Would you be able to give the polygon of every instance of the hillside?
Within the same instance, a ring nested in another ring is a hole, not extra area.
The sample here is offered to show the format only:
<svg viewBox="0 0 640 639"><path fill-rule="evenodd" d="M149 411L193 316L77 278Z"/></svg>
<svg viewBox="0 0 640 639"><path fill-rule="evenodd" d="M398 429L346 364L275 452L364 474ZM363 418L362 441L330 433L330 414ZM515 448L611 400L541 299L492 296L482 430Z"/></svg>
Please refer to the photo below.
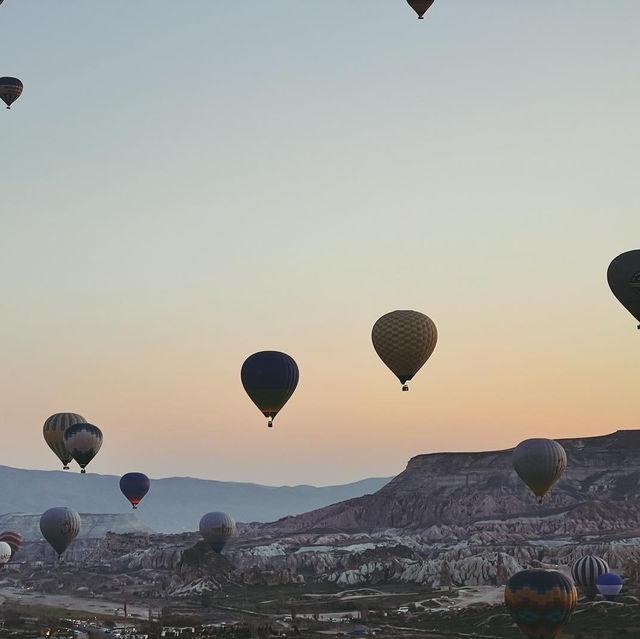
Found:
<svg viewBox="0 0 640 639"><path fill-rule="evenodd" d="M558 440L567 451L568 461L566 472L540 506L513 470L511 464L511 450L465 453L440 453L416 456L410 460L405 470L374 494L355 498L297 516L289 517L258 527L263 532L340 531L350 533L360 533L388 529L399 529L416 532L440 525L464 526L487 519L507 521L523 517L539 518L573 511L605 520L609 511L612 528L639 525L637 514L640 483L640 430L621 430L606 436Z"/></svg>
<svg viewBox="0 0 640 639"><path fill-rule="evenodd" d="M306 485L274 487L250 483L228 482L179 477L152 480L151 488L136 512L141 523L158 532L175 533L197 530L201 514L214 510L228 511L237 521L270 521L288 515L300 513L375 491L388 482L390 478L371 478L344 485L316 487ZM0 513L41 513L53 506L66 505L80 512L103 513L131 513L132 509L119 490L119 477L89 473L82 475L77 472L26 470L0 466L0 483L4 486L11 486L11 490L5 491L0 504Z"/></svg>

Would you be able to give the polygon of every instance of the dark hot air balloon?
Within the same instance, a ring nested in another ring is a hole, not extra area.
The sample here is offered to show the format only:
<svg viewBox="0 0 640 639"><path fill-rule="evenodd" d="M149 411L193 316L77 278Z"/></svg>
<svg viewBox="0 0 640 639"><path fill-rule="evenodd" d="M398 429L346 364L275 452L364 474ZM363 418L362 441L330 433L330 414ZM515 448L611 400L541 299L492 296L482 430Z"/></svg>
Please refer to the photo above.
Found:
<svg viewBox="0 0 640 639"><path fill-rule="evenodd" d="M609 572L609 566L604 560L596 556L588 555L580 558L574 562L571 568L571 572L573 580L581 589L587 599L591 600L595 599L598 591L596 582L600 575Z"/></svg>
<svg viewBox="0 0 640 639"><path fill-rule="evenodd" d="M147 493L150 487L150 480L145 474L137 472L131 472L122 476L119 483L120 489L124 496L129 500L132 505L133 509L136 509L138 504Z"/></svg>
<svg viewBox="0 0 640 639"><path fill-rule="evenodd" d="M419 19L423 19L423 17L426 12L431 6L435 0L407 0L408 3L414 10L417 14Z"/></svg>
<svg viewBox="0 0 640 639"><path fill-rule="evenodd" d="M262 351L252 355L246 359L242 366L241 373L241 380L245 390L251 399L267 419L269 428L273 425L273 420L292 395L295 390L299 380L299 371L296 362L287 354L277 351Z"/></svg>
<svg viewBox="0 0 640 639"><path fill-rule="evenodd" d="M599 592L608 600L613 600L621 591L623 584L623 579L618 575L607 571L599 576L596 581L596 585Z"/></svg>
<svg viewBox="0 0 640 639"><path fill-rule="evenodd" d="M566 467L567 461L566 453L563 447L554 440L539 438L533 438L521 442L513 451L512 458L513 466L519 476L538 498L540 504L543 500L546 494L562 475Z"/></svg>
<svg viewBox="0 0 640 639"><path fill-rule="evenodd" d="M0 541L8 543L11 549L12 557L19 549L22 543L23 539L21 534L17 532L13 531L5 531L0 534Z"/></svg>
<svg viewBox="0 0 640 639"><path fill-rule="evenodd" d="M204 515L199 522L199 529L201 534L204 539L215 552L220 553L227 542L233 536L235 529L235 522L231 516L223 512L211 512Z"/></svg>
<svg viewBox="0 0 640 639"><path fill-rule="evenodd" d="M47 510L40 518L40 527L42 535L54 549L60 557L80 532L81 524L80 517L77 512L67 507L55 507Z"/></svg>
<svg viewBox="0 0 640 639"><path fill-rule="evenodd" d="M402 391L408 391L407 381L411 380L432 354L437 342L437 330L433 321L427 316L420 312L409 310L397 310L381 316L374 324L371 335L374 348L384 363L398 378L402 385Z"/></svg>
<svg viewBox="0 0 640 639"><path fill-rule="evenodd" d="M524 570L513 575L506 584L505 593L505 603L513 619L526 637L537 639L554 639L568 623L571 614L577 603L577 591L569 579L559 572L543 570Z"/></svg>
<svg viewBox="0 0 640 639"><path fill-rule="evenodd" d="M103 438L101 430L96 426L86 423L80 423L66 429L64 433L64 444L73 458L81 466L81 473L86 473L85 468L99 451L102 444Z"/></svg>
<svg viewBox="0 0 640 639"><path fill-rule="evenodd" d="M608 283L614 295L627 310L640 322L640 250L633 250L624 253L618 256L610 263L607 273L607 277Z"/></svg>
<svg viewBox="0 0 640 639"><path fill-rule="evenodd" d="M81 423L86 423L86 420L80 415L72 413L56 413L48 418L45 422L43 428L43 434L46 442L63 464L64 471L69 468L68 464L74 459L65 446L64 441L64 431L69 427Z"/></svg>
<svg viewBox="0 0 640 639"><path fill-rule="evenodd" d="M0 98L7 105L7 109L10 109L11 105L19 98L23 90L23 84L19 79L12 77L0 77Z"/></svg>

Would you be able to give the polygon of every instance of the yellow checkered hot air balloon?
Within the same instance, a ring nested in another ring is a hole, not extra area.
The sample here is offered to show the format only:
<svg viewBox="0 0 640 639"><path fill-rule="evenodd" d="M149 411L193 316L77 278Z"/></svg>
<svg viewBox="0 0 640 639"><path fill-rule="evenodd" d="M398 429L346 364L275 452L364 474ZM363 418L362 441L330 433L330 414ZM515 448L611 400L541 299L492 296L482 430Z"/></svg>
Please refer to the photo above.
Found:
<svg viewBox="0 0 640 639"><path fill-rule="evenodd" d="M377 353L388 368L397 376L401 383L403 392L408 390L407 381L411 380L432 354L437 342L437 330L433 321L423 313L411 310L397 310L381 316L375 323L372 330L372 342Z"/></svg>
<svg viewBox="0 0 640 639"><path fill-rule="evenodd" d="M63 469L66 470L70 467L67 465L72 461L73 457L64 444L64 433L66 429L80 423L86 423L85 418L78 414L72 413L56 413L48 418L45 422L43 428L43 434L46 442L63 464Z"/></svg>

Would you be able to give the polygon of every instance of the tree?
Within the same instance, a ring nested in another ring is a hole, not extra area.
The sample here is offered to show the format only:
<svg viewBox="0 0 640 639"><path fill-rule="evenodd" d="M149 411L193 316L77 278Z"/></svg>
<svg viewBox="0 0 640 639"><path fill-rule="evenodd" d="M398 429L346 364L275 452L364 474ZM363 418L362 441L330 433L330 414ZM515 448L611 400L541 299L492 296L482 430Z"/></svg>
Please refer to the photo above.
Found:
<svg viewBox="0 0 640 639"><path fill-rule="evenodd" d="M452 587L452 578L450 566L448 561L444 560L441 567L439 578L441 588L447 587L450 591Z"/></svg>

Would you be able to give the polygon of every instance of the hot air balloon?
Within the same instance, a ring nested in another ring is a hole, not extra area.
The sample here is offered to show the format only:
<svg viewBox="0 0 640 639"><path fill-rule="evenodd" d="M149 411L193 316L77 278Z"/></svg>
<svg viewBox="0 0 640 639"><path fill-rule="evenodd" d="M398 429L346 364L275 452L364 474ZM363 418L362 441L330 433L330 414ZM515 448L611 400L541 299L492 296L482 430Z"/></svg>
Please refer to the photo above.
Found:
<svg viewBox="0 0 640 639"><path fill-rule="evenodd" d="M431 6L435 0L407 0L408 4L412 7L417 14L419 19L423 19L423 17L426 12Z"/></svg>
<svg viewBox="0 0 640 639"><path fill-rule="evenodd" d="M510 578L505 587L505 603L513 619L525 636L534 639L554 639L566 625L577 602L577 591L569 579L559 572L536 569L520 571Z"/></svg>
<svg viewBox="0 0 640 639"><path fill-rule="evenodd" d="M147 493L150 487L150 480L145 474L136 472L131 472L122 476L119 483L120 489L124 496L129 500L132 505L133 509L136 509L138 504Z"/></svg>
<svg viewBox="0 0 640 639"><path fill-rule="evenodd" d="M246 359L242 366L241 373L241 380L245 390L250 398L268 420L268 426L272 428L273 420L295 391L299 378L299 371L296 362L287 354L277 351L262 351L254 354Z"/></svg>
<svg viewBox="0 0 640 639"><path fill-rule="evenodd" d="M519 476L538 498L540 504L543 500L546 494L562 475L566 467L567 461L566 453L563 447L554 440L539 438L524 440L513 451L512 458L513 466Z"/></svg>
<svg viewBox="0 0 640 639"><path fill-rule="evenodd" d="M7 106L9 110L13 102L19 98L23 90L23 84L19 79L12 77L0 77L0 98L4 101Z"/></svg>
<svg viewBox="0 0 640 639"><path fill-rule="evenodd" d="M11 559L12 555L11 548L7 542L0 541L0 568L3 568L6 563Z"/></svg>
<svg viewBox="0 0 640 639"><path fill-rule="evenodd" d="M433 321L427 316L419 312L410 310L397 310L381 316L374 324L371 335L374 348L384 364L399 378L403 391L408 391L407 381L411 380L432 354L437 342L437 330Z"/></svg>
<svg viewBox="0 0 640 639"><path fill-rule="evenodd" d="M587 599L594 600L598 592L596 582L599 576L610 571L608 565L603 559L592 555L587 555L576 560L571 567L571 573L574 581L582 590Z"/></svg>
<svg viewBox="0 0 640 639"><path fill-rule="evenodd" d="M40 519L40 529L43 536L54 549L60 557L80 532L81 524L80 516L73 510L67 507L53 507L44 512Z"/></svg>
<svg viewBox="0 0 640 639"><path fill-rule="evenodd" d="M64 444L74 459L81 466L81 473L86 473L85 468L98 452L102 444L103 438L101 430L96 426L86 423L80 423L66 429L64 433Z"/></svg>
<svg viewBox="0 0 640 639"><path fill-rule="evenodd" d="M0 541L8 543L10 547L12 557L19 549L22 543L23 539L21 534L17 532L13 531L5 531L0 534Z"/></svg>
<svg viewBox="0 0 640 639"><path fill-rule="evenodd" d="M201 534L204 539L215 552L220 553L227 542L233 535L235 531L235 522L231 516L223 512L211 512L204 515L199 522L199 529Z"/></svg>
<svg viewBox="0 0 640 639"><path fill-rule="evenodd" d="M614 295L627 310L640 322L640 250L633 250L621 254L614 259L608 267L607 276L608 283Z"/></svg>
<svg viewBox="0 0 640 639"><path fill-rule="evenodd" d="M66 448L64 442L64 431L69 427L81 423L86 423L86 420L80 415L73 413L57 413L52 415L44 422L43 433L46 442L49 446L62 462L64 471L69 468L68 464L72 461L73 457Z"/></svg>
<svg viewBox="0 0 640 639"><path fill-rule="evenodd" d="M596 585L599 592L608 600L613 600L621 591L623 584L623 579L618 575L607 571L599 576L596 581Z"/></svg>

